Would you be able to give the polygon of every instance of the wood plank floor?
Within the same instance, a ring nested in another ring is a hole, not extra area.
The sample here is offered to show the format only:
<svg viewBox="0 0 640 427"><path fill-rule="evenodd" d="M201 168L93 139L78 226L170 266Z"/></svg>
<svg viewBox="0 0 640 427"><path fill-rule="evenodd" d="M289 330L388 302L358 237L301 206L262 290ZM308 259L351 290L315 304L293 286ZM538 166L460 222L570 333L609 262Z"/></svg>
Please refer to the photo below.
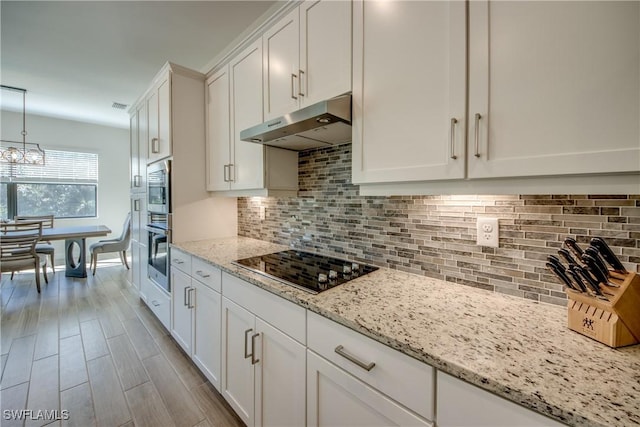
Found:
<svg viewBox="0 0 640 427"><path fill-rule="evenodd" d="M129 284L129 272L123 267L107 261L105 266L100 264L95 277L84 279L67 278L59 266L54 276L49 273L49 285L42 283L42 294L37 294L33 272L17 273L12 281L9 274L2 274L0 285L1 332L0 337L1 372L0 383L0 426L114 426L243 426L242 422L206 378L182 351ZM22 410L22 419L12 419L12 414Z"/></svg>

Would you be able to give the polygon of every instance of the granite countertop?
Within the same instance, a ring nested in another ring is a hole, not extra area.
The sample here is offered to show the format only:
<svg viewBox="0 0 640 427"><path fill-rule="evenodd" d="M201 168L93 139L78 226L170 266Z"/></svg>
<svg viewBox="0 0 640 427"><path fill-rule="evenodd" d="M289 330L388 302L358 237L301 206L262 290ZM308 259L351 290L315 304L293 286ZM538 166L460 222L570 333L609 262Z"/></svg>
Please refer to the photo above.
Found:
<svg viewBox="0 0 640 427"><path fill-rule="evenodd" d="M242 237L221 239L181 243L172 245L256 285L346 326L454 376L567 424L585 426L621 426L640 425L640 345L614 349L567 329L566 309L429 278L382 268L374 272L317 295L313 295L235 266L230 261L288 249L284 246Z"/></svg>

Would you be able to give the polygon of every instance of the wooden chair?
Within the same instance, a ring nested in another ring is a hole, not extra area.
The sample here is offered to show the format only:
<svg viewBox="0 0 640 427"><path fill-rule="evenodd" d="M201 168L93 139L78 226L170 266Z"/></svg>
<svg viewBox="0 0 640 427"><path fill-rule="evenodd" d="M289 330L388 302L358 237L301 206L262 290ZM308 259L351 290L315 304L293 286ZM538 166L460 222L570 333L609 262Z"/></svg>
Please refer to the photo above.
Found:
<svg viewBox="0 0 640 427"><path fill-rule="evenodd" d="M48 215L30 216L21 215L13 217L16 222L30 221L38 221L42 223L42 228L53 228L54 224L54 215ZM36 252L49 257L51 270L55 275L55 265L54 261L55 255L55 247L48 240L47 242L39 242L36 246Z"/></svg>
<svg viewBox="0 0 640 427"><path fill-rule="evenodd" d="M126 258L126 251L129 247L131 236L131 213L129 212L125 220L121 236L115 239L101 240L91 245L89 249L91 254L90 265L92 269L92 274L95 275L97 266L98 253L118 252L121 261L129 270L129 268Z"/></svg>
<svg viewBox="0 0 640 427"><path fill-rule="evenodd" d="M5 223L0 224L0 272L11 272L20 271L33 268L35 272L36 286L39 294L41 290L40 283L40 267L42 267L45 283L49 283L46 273L46 256L39 255L36 251L36 246L42 235L42 225L41 221L25 222Z"/></svg>

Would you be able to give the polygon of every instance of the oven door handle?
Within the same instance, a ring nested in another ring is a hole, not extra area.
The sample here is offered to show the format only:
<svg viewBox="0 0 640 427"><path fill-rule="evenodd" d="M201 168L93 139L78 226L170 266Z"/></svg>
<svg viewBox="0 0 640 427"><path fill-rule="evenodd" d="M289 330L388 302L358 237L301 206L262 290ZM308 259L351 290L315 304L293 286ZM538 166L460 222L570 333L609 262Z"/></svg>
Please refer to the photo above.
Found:
<svg viewBox="0 0 640 427"><path fill-rule="evenodd" d="M165 229L157 227L151 226L152 225L147 225L145 228L147 231L152 233L159 234L167 236L170 234L170 230Z"/></svg>

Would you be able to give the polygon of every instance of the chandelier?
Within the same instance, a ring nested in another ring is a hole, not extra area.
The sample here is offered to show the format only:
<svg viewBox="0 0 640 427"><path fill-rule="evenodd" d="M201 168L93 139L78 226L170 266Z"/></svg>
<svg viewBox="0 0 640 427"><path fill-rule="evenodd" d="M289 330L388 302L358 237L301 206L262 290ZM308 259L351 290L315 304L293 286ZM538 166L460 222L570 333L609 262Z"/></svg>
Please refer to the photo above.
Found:
<svg viewBox="0 0 640 427"><path fill-rule="evenodd" d="M38 144L26 142L26 89L23 89L4 85L0 85L2 89L18 92L22 92L22 99L23 103L22 112L22 141L0 140L0 162L15 164L45 165L45 152Z"/></svg>

